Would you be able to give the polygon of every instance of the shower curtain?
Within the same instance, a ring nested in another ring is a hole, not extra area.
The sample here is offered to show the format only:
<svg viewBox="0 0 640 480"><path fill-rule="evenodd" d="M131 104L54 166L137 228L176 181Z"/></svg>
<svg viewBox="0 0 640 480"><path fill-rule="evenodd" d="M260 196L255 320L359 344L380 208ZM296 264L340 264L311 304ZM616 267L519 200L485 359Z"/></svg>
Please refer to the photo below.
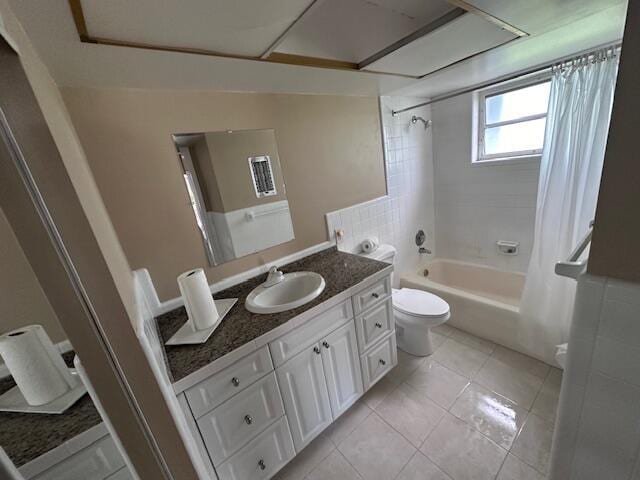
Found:
<svg viewBox="0 0 640 480"><path fill-rule="evenodd" d="M599 52L590 58L584 58L554 68L538 188L534 241L521 304L521 325L519 329L519 341L527 351L548 363L555 364L555 346L567 341L573 310L576 282L571 279L557 276L554 271L556 262L565 260L571 251L586 233L595 211L610 119L618 64L617 53L612 50Z"/></svg>

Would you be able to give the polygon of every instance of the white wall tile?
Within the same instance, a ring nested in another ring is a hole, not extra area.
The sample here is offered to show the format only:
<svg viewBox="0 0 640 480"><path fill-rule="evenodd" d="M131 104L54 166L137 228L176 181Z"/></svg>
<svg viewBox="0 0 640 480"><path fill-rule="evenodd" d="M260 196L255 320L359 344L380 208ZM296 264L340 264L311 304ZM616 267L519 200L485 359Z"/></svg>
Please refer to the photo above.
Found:
<svg viewBox="0 0 640 480"><path fill-rule="evenodd" d="M533 238L539 166L536 162L525 164L487 165L471 165L472 128L472 95L468 94L434 104L432 109L434 145L436 237L435 241L439 256L486 265L510 271L526 272L530 257ZM516 256L505 256L497 253L496 240L520 241L520 254Z"/></svg>
<svg viewBox="0 0 640 480"><path fill-rule="evenodd" d="M393 97L382 97L381 102L383 128L385 143L385 155L387 178L387 196L327 214L327 223L330 239L335 240L335 229L344 229L345 236L338 246L340 250L356 253L360 253L360 244L366 236L375 235L381 242L393 244L398 251L395 268L400 272L417 270L431 256L419 255L414 241L415 233L422 228L427 234L426 246L435 254L435 239L434 182L431 128L425 131L422 125L410 125L411 114L421 115L426 119L430 119L430 109L425 107L413 112L394 117L390 114L392 110L423 101L424 99Z"/></svg>
<svg viewBox="0 0 640 480"><path fill-rule="evenodd" d="M561 395L553 455L551 480L600 480L639 480L640 474L640 331L637 324L640 317L640 286L586 275L580 279L576 299L576 307L569 342L569 351Z"/></svg>

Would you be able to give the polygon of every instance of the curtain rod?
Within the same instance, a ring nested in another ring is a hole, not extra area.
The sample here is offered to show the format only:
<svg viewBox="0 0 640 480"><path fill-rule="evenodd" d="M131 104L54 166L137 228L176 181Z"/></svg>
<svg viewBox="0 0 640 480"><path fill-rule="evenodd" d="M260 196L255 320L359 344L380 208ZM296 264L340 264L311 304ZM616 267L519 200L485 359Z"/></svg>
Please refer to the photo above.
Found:
<svg viewBox="0 0 640 480"><path fill-rule="evenodd" d="M543 64L539 64L531 68L520 70L514 73L495 78L495 79L479 83L472 86L457 90L447 94L437 96L431 100L397 110L392 110L393 116L441 101L445 100L481 89L487 88L501 83L542 72L550 69L555 65L569 61L578 57L594 54L603 49L620 49L622 45L621 41L602 45L596 48L591 49L565 56Z"/></svg>

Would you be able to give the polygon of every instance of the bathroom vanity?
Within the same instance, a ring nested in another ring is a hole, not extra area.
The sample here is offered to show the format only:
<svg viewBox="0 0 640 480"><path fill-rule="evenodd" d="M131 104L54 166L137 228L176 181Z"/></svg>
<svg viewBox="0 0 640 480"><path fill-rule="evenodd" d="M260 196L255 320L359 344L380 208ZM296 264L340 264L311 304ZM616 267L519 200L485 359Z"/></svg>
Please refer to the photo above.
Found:
<svg viewBox="0 0 640 480"><path fill-rule="evenodd" d="M243 306L247 295L265 279L261 276L216 294L216 298L239 298L238 302L207 342L200 345L173 347L165 346L167 369L172 377L173 387L199 449L206 462L212 479L229 480L269 479L343 413L360 397L397 364L396 343L391 300L391 265L338 251L331 248L283 267L284 272L309 271L322 275L327 287L318 298L294 310L264 315L251 313ZM164 342L188 319L183 307L156 318L160 336Z"/></svg>

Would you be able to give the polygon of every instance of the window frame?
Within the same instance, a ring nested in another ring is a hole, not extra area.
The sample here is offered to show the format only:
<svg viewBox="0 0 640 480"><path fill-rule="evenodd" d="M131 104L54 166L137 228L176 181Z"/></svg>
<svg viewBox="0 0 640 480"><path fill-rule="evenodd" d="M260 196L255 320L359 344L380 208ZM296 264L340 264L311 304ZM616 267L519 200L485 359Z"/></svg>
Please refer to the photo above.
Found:
<svg viewBox="0 0 640 480"><path fill-rule="evenodd" d="M495 87L477 91L475 98L476 98L475 121L476 125L474 139L474 154L472 160L472 164L490 164L496 162L510 162L530 159L535 160L539 160L542 154L543 148L531 150L524 150L491 154L485 154L484 150L485 146L485 134L487 129L501 126L517 124L548 117L548 110L543 114L530 115L511 120L503 121L486 124L486 100L491 97L503 94L552 81L549 73L539 75L521 80L504 83Z"/></svg>

